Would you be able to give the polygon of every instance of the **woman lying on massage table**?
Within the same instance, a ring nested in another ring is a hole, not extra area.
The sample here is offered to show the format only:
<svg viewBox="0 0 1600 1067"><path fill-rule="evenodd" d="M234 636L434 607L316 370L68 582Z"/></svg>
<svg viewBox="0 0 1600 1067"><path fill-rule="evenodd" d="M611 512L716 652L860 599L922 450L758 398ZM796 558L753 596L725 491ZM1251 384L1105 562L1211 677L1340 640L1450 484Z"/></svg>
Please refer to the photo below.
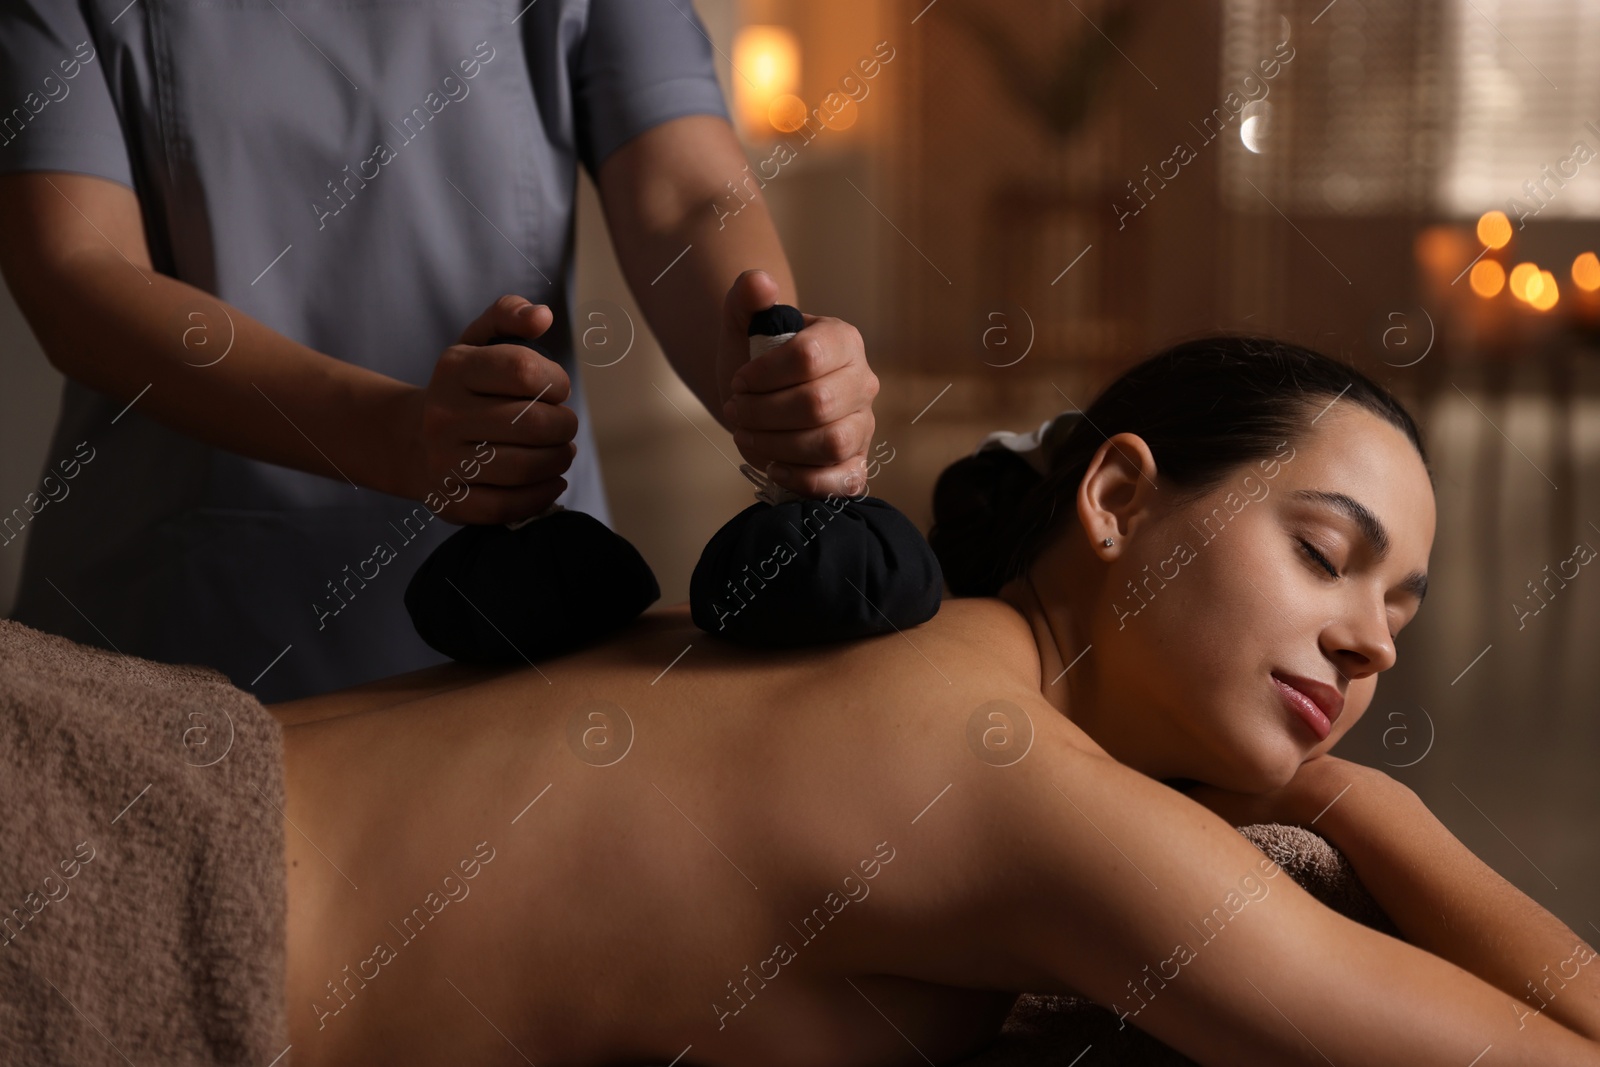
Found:
<svg viewBox="0 0 1600 1067"><path fill-rule="evenodd" d="M1081 417L1054 420L1037 451L983 449L946 472L936 494L935 547L957 598L915 629L835 646L769 653L728 646L696 630L683 609L649 613L604 645L519 670L443 667L273 708L286 727L289 1011L295 1064L832 1064L948 1063L991 1040L1019 991L1079 991L1204 1064L1600 1064L1600 968L1578 936L1471 855L1403 784L1325 753L1359 721L1420 602L1436 518L1430 477L1412 419L1383 390L1338 364L1294 346L1226 338L1183 345L1124 375ZM1339 847L1406 939L1396 940L1324 908L1230 827L1267 820L1310 825Z"/></svg>

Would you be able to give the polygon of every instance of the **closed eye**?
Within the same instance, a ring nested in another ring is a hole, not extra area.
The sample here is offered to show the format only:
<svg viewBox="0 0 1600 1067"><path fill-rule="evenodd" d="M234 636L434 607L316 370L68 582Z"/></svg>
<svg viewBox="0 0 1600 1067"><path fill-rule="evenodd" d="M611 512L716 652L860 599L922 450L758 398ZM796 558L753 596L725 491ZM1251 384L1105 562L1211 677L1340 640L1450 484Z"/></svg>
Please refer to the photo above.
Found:
<svg viewBox="0 0 1600 1067"><path fill-rule="evenodd" d="M1317 546L1302 537L1296 537L1296 539L1315 564L1326 571L1334 577L1339 577L1339 569L1334 566L1322 552L1318 552ZM1400 637L1400 633L1396 632L1389 635L1390 640Z"/></svg>
<svg viewBox="0 0 1600 1067"><path fill-rule="evenodd" d="M1338 578L1339 574L1337 570L1326 557L1310 543L1302 538L1297 541L1312 560L1332 577Z"/></svg>

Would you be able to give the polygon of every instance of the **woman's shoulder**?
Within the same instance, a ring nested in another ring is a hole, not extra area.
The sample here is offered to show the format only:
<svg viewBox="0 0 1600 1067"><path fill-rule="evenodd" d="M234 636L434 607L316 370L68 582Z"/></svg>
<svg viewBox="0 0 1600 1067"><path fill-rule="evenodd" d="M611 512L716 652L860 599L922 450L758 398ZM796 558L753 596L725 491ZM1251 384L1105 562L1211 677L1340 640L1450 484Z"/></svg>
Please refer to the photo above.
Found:
<svg viewBox="0 0 1600 1067"><path fill-rule="evenodd" d="M1022 615L1001 599L985 597L946 598L932 618L914 627L893 630L865 639L763 652L734 645L713 643L728 655L751 664L815 659L832 669L857 652L880 664L883 657L874 642L910 642L910 646L926 653L931 647L939 651L938 663L952 662L963 671L982 668L988 675L1024 678L1031 684L1038 682L1039 658L1031 630ZM687 602L653 607L630 626L617 642L647 643L663 635L695 634Z"/></svg>
<svg viewBox="0 0 1600 1067"><path fill-rule="evenodd" d="M1025 678L1031 686L1039 683L1040 657L1033 633L1024 617L1003 599L989 597L963 597L946 600L931 620L905 633L912 638L924 635L952 648L954 654L965 656L967 663L990 672Z"/></svg>
<svg viewBox="0 0 1600 1067"><path fill-rule="evenodd" d="M1051 699L1045 698L1040 653L1035 634L1024 616L1002 598L971 597L947 600L934 619L907 633L914 638L925 632L936 637L940 650L948 656L950 679L985 700L1010 700L1036 726L1077 750L1110 759L1106 750L1070 719L1058 702L1066 698L1064 692Z"/></svg>
<svg viewBox="0 0 1600 1067"><path fill-rule="evenodd" d="M957 597L945 599L934 617L918 629L934 624L967 629L992 636L996 641L1008 641L1022 646L1025 651L1033 647L1032 633L1025 619L1015 608L999 597Z"/></svg>

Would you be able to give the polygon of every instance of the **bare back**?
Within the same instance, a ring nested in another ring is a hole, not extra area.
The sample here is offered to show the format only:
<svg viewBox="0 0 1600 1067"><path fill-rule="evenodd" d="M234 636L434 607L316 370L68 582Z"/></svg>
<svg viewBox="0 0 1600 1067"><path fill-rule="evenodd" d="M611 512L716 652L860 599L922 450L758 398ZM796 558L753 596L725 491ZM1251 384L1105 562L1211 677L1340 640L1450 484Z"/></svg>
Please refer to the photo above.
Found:
<svg viewBox="0 0 1600 1067"><path fill-rule="evenodd" d="M1492 1046L1500 1064L1600 1063L1595 1044L1545 1017L1519 1020L1516 1000L1445 960L1332 913L1283 876L1196 959L1174 959L1174 944L1267 861L1211 811L1116 761L1041 698L1038 649L1024 619L999 600L953 600L917 629L850 644L768 655L731 648L694 629L681 609L651 614L601 648L508 673L449 667L275 708L285 724L290 909L287 995L296 1063L786 1064L877 1065L954 1061L995 1035L1018 991L1079 991L1105 1004L1142 1004L1136 1024L1202 1062L1458 1064Z"/></svg>
<svg viewBox="0 0 1600 1067"><path fill-rule="evenodd" d="M286 728L290 877L290 1015L299 1063L331 1063L358 1054L386 1059L492 1062L667 1062L692 1045L684 1063L885 1063L920 1050L937 1060L977 1046L996 1032L1015 996L890 977L903 936L928 933L885 902L979 898L997 873L950 852L951 843L982 839L973 790L998 773L969 746L968 719L986 701L1038 697L1038 658L1025 622L999 601L953 601L917 630L846 645L766 655L729 647L695 629L681 610L648 615L618 639L581 654L506 673L451 667L275 708ZM1066 719L1034 717L1034 727L1087 740ZM463 1033L481 1039L467 1057Z"/></svg>

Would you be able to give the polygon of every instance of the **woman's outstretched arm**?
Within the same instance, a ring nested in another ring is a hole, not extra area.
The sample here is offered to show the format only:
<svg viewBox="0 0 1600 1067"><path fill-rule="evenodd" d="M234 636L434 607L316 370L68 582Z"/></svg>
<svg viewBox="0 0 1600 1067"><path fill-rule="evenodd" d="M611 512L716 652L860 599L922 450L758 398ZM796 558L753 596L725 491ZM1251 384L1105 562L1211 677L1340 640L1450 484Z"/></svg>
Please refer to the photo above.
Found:
<svg viewBox="0 0 1600 1067"><path fill-rule="evenodd" d="M1294 781L1275 793L1252 799L1204 787L1189 794L1236 825L1258 821L1292 822L1318 831L1345 854L1358 876L1407 941L1460 966L1519 1000L1518 1020L1543 1014L1590 1038L1600 1041L1600 958L1581 937L1473 854L1435 817L1414 791L1380 770L1329 756L1320 756L1303 764Z"/></svg>
<svg viewBox="0 0 1600 1067"><path fill-rule="evenodd" d="M1023 982L1011 988L1081 992L1201 1063L1424 1065L1598 1065L1600 1043L1540 1013L1442 956L1353 922L1317 902L1221 818L1179 793L1110 759L1041 734L1039 748L995 780L986 851L1008 871L1004 921L973 932L972 952L988 951L988 978ZM1426 926L1421 910L1443 909L1447 921L1433 923L1435 944L1469 959L1486 936L1464 928L1485 914L1462 878L1457 899L1445 892L1417 899L1410 921ZM1434 841L1396 835L1383 844L1352 845L1371 870L1412 862L1403 849L1419 848L1415 862L1435 865L1460 860ZM1395 897L1406 892L1380 876L1378 890ZM1006 957L999 973L993 969L996 948ZM1571 981L1563 994L1581 995Z"/></svg>

